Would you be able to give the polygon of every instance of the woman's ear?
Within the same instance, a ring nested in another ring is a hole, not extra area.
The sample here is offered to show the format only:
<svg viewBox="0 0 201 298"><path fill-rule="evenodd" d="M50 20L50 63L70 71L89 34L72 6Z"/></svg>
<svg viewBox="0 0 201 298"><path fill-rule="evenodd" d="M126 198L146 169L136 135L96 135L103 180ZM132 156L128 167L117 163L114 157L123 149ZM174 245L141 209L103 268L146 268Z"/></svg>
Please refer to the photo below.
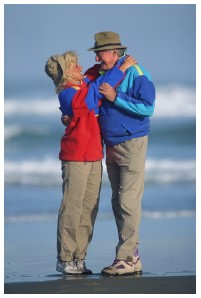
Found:
<svg viewBox="0 0 201 298"><path fill-rule="evenodd" d="M72 75L67 71L69 70L65 70L65 74L67 77L71 77Z"/></svg>

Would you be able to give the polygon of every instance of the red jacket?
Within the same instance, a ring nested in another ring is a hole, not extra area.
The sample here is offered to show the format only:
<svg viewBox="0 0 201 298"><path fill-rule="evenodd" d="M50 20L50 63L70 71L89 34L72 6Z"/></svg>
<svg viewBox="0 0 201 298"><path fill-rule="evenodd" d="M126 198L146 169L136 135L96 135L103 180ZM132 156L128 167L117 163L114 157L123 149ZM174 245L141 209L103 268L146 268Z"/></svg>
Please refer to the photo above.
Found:
<svg viewBox="0 0 201 298"><path fill-rule="evenodd" d="M70 123L66 129L64 135L61 140L61 148L59 158L63 161L97 161L103 159L103 148L100 130L98 120L98 106L100 105L102 96L98 91L99 85L103 82L107 82L114 87L124 78L124 73L116 67L107 72L104 76L98 77L100 65L96 65L87 71L87 78L79 85L68 84L64 90L59 93L59 97L62 113L72 117ZM96 80L88 84L90 80Z"/></svg>
<svg viewBox="0 0 201 298"><path fill-rule="evenodd" d="M72 104L73 115L69 125L68 126L65 131L65 135L61 138L61 148L59 158L64 161L95 161L103 159L103 150L100 129L98 121L98 115L95 115L94 110L89 111L87 106L84 100L87 94L88 89L86 83L76 88L80 88L73 97ZM69 88L73 88L77 86L73 86Z"/></svg>

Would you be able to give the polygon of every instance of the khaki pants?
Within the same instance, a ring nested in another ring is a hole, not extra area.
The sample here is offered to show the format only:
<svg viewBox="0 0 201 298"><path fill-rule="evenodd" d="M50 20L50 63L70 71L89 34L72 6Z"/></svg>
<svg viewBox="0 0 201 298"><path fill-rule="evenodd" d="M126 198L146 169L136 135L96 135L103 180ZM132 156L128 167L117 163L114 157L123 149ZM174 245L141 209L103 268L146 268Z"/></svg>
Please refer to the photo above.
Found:
<svg viewBox="0 0 201 298"><path fill-rule="evenodd" d="M87 248L92 238L93 230L99 204L99 198L102 174L102 164L101 160L96 162L62 162L63 193L63 197L60 208L58 217L57 238L57 245L58 259L65 261L71 261L73 258L84 259L87 252Z"/></svg>
<svg viewBox="0 0 201 298"><path fill-rule="evenodd" d="M130 140L112 147L106 147L106 160L107 170L112 189L112 206L118 231L119 238L119 242L116 248L116 258L123 260L132 261L134 251L138 246L138 239L139 227L141 219L141 203L144 187L144 181L145 163L148 139L148 137L146 136Z"/></svg>

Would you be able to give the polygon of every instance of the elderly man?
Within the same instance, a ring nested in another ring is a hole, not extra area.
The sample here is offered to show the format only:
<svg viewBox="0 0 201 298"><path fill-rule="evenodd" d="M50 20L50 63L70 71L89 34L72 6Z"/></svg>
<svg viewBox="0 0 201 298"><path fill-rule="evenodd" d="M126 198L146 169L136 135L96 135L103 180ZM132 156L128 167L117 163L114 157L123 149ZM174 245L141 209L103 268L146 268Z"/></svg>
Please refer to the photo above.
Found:
<svg viewBox="0 0 201 298"><path fill-rule="evenodd" d="M128 69L123 80L116 89L112 88L109 84L104 83L98 88L105 97L99 111L99 122L103 139L106 146L106 162L107 170L112 190L112 206L118 231L119 241L116 247L116 255L115 260L112 265L104 268L101 273L104 275L127 275L142 271L142 266L138 252L139 227L141 219L141 201L144 189L144 183L145 165L148 137L150 130L150 117L154 113L155 93L155 88L151 78L147 71L142 66L135 64ZM121 65L125 58L125 51L127 47L122 45L118 34L114 32L101 32L94 35L96 45L88 50L94 52L96 56L95 60L100 63L100 75L107 71L115 66Z"/></svg>

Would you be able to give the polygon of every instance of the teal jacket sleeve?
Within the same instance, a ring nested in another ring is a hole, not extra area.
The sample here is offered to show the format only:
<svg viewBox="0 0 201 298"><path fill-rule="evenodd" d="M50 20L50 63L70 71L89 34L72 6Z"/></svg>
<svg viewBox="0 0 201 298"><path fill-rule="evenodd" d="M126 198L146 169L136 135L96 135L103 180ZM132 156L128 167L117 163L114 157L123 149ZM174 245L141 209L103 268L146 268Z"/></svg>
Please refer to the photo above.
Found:
<svg viewBox="0 0 201 298"><path fill-rule="evenodd" d="M145 117L146 116L151 117L153 114L155 106L155 88L150 76L145 69L139 66L134 65L127 70L126 76L123 81L117 89L117 95L114 104L115 106L128 112L132 114Z"/></svg>

